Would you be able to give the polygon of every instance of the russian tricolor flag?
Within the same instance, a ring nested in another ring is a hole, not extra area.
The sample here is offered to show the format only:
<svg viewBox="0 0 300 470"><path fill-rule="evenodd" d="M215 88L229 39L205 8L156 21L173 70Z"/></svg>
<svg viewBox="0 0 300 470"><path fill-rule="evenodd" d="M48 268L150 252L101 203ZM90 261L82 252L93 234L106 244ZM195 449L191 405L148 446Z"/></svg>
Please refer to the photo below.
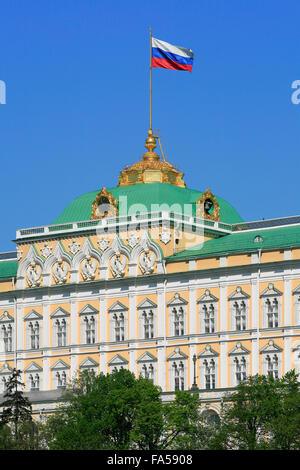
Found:
<svg viewBox="0 0 300 470"><path fill-rule="evenodd" d="M177 46L172 45L168 43L157 39L152 37L152 67L157 67L170 69L175 70L192 71L193 59L194 55L192 50Z"/></svg>

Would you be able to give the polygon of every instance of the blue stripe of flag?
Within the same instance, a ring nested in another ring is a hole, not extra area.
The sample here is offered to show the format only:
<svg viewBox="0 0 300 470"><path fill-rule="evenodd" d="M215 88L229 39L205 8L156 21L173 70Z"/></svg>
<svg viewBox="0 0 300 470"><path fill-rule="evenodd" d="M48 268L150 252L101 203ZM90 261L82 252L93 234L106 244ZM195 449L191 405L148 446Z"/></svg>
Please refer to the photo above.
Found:
<svg viewBox="0 0 300 470"><path fill-rule="evenodd" d="M183 57L179 55L161 50L162 49L152 47L152 57L169 60L171 60L180 64L193 65L193 58Z"/></svg>

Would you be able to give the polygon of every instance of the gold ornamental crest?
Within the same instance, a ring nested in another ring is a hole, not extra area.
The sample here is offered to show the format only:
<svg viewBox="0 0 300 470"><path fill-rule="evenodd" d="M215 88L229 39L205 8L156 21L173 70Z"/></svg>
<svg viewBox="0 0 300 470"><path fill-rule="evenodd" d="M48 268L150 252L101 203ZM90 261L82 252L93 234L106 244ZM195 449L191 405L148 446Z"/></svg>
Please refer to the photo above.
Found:
<svg viewBox="0 0 300 470"><path fill-rule="evenodd" d="M108 191L103 187L96 197L92 205L92 211L90 219L101 219L107 217L114 217L118 215L118 200Z"/></svg>
<svg viewBox="0 0 300 470"><path fill-rule="evenodd" d="M211 193L210 189L207 189L197 201L196 206L196 216L202 218L218 221L220 220L220 216L219 214L220 210L220 207L216 200L215 196Z"/></svg>

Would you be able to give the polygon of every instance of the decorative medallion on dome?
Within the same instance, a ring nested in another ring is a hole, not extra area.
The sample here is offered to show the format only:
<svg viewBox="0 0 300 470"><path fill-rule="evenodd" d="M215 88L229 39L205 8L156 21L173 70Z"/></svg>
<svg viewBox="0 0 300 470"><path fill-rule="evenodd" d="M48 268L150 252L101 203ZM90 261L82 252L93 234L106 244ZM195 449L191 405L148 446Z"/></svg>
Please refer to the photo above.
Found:
<svg viewBox="0 0 300 470"><path fill-rule="evenodd" d="M154 183L156 182L172 184L181 187L186 187L185 183L183 179L184 174L177 169L171 164L164 160L161 162L159 155L154 150L156 147L156 138L159 138L153 135L152 129L149 129L145 146L148 151L143 156L143 160L136 163L131 166L127 165L124 170L120 173L118 186L127 186L139 183Z"/></svg>
<svg viewBox="0 0 300 470"><path fill-rule="evenodd" d="M205 218L218 221L220 220L220 214L219 216L220 208L220 207L216 200L215 196L213 195L209 189L207 189L198 200L196 204L196 216L201 218Z"/></svg>
<svg viewBox="0 0 300 470"><path fill-rule="evenodd" d="M114 217L118 215L118 201L111 193L107 191L104 186L98 194L97 194L96 198L92 204L92 208L91 219L101 219L105 217Z"/></svg>

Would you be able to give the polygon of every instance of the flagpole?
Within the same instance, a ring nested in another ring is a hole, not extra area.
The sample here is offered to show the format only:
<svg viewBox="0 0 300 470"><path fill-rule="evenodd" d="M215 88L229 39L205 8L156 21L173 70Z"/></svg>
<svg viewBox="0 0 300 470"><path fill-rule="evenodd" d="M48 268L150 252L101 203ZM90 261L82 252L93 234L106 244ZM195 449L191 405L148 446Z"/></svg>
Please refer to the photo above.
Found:
<svg viewBox="0 0 300 470"><path fill-rule="evenodd" d="M151 25L150 28L150 79L149 83L150 99L150 130L152 130L152 40L151 29Z"/></svg>

